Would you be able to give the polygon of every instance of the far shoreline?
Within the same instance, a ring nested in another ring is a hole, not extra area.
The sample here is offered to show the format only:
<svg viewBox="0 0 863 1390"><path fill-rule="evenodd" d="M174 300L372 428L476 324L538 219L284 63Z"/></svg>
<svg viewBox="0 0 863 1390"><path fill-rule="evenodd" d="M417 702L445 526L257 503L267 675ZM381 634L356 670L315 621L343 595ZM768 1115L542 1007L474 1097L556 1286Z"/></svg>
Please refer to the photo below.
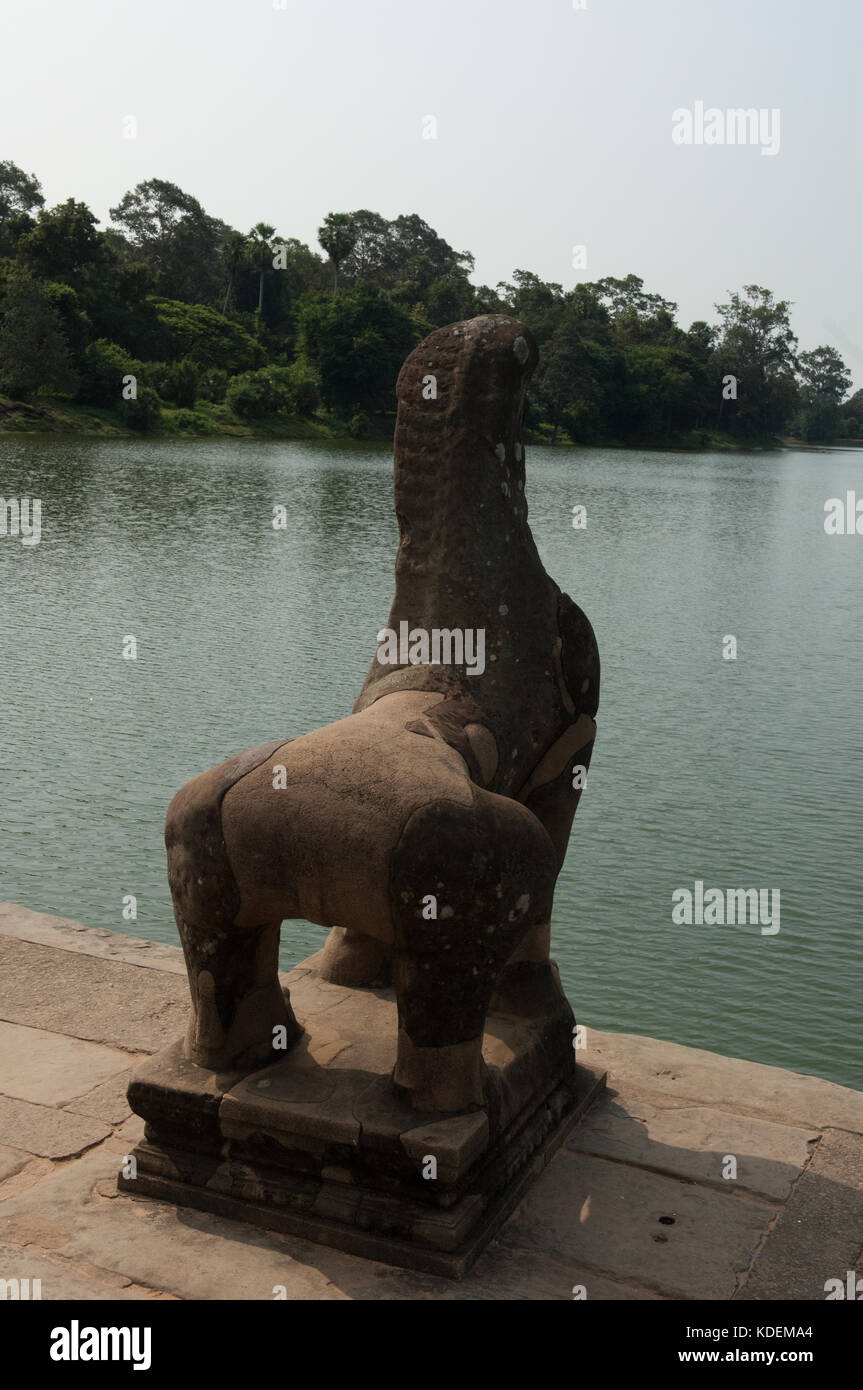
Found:
<svg viewBox="0 0 863 1390"><path fill-rule="evenodd" d="M317 442L335 445L392 446L396 414L364 418L359 430L354 422L321 412L313 416L281 415L242 421L222 407L198 404L194 410L163 408L157 428L146 431L135 430L118 422L112 411L54 399L37 405L0 396L0 438L39 437L55 439L134 440L211 440L220 438L261 442ZM863 439L841 438L830 441L806 441L790 436L738 440L717 431L702 429L664 439L579 441L533 429L524 429L525 444L560 449L606 449L629 452L640 451L695 453L726 452L730 454L779 451L828 452L863 449Z"/></svg>

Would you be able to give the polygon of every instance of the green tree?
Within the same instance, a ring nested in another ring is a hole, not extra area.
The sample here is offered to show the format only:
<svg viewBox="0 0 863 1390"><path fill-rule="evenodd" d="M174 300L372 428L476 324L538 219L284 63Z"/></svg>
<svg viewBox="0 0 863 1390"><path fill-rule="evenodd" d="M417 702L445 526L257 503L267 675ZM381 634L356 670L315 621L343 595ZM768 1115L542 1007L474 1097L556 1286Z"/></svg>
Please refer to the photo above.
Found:
<svg viewBox="0 0 863 1390"><path fill-rule="evenodd" d="M118 410L123 397L124 388L127 384L124 379L133 376L137 387L143 385L147 374L146 366L120 345L100 339L89 344L84 354L81 372L76 397L79 402Z"/></svg>
<svg viewBox="0 0 863 1390"><path fill-rule="evenodd" d="M466 281L474 266L473 257L468 253L459 253L417 214L402 214L390 222L366 208L347 214L330 214L331 217L347 218L354 237L353 247L339 265L338 279L342 284L370 283L387 290L398 302L407 305L425 301L430 285L454 274Z"/></svg>
<svg viewBox="0 0 863 1390"><path fill-rule="evenodd" d="M146 265L126 258L126 246L119 234L100 231L95 217L85 204L70 199L59 206L40 213L37 222L18 241L18 259L48 284L65 284L77 297L80 324L86 324L85 339L103 339L123 343L135 351L153 328L153 314L147 300L153 289L152 273ZM83 347L80 330L68 317L68 294L62 304L64 329L74 354L78 357Z"/></svg>
<svg viewBox="0 0 863 1390"><path fill-rule="evenodd" d="M507 304L499 292L500 286L495 289L485 285L481 285L474 288L474 295L475 305L474 310L476 315L493 314L505 314L509 312Z"/></svg>
<svg viewBox="0 0 863 1390"><path fill-rule="evenodd" d="M338 277L339 267L355 247L357 236L350 214L328 213L318 231L318 239L320 244L332 263L334 270L334 293L338 288Z"/></svg>
<svg viewBox="0 0 863 1390"><path fill-rule="evenodd" d="M355 238L353 246L341 266L344 282L354 282L361 280L382 285L389 282L395 266L395 256L392 243L392 224L379 214L367 209L361 209L351 213L331 216L347 216Z"/></svg>
<svg viewBox="0 0 863 1390"><path fill-rule="evenodd" d="M329 277L325 260L296 238L288 238L279 242L277 249L278 255L274 263L275 269L270 281L267 306L265 316L270 350L291 357L296 351L297 307L302 295L327 288Z"/></svg>
<svg viewBox="0 0 863 1390"><path fill-rule="evenodd" d="M747 285L741 294L732 293L728 304L715 305L721 321L720 334L714 358L718 416L723 416L722 380L729 375L736 379L738 399L729 403L724 419L733 418L744 434L763 436L777 433L785 427L795 407L797 392L795 377L797 339L790 326L790 301L776 301L771 290L755 285Z"/></svg>
<svg viewBox="0 0 863 1390"><path fill-rule="evenodd" d="M851 386L851 375L839 353L832 347L822 345L809 352L800 353L798 361L801 384L802 419L801 424L804 439L829 442L839 434L841 426L840 405Z"/></svg>
<svg viewBox="0 0 863 1390"><path fill-rule="evenodd" d="M839 353L832 347L822 345L811 351L801 353L798 360L804 402L819 405L840 405L851 386L851 375Z"/></svg>
<svg viewBox="0 0 863 1390"><path fill-rule="evenodd" d="M7 281L0 332L0 388L15 398L27 400L44 388L63 392L73 391L75 384L68 345L61 326L60 317L39 282L25 269L18 269Z"/></svg>
<svg viewBox="0 0 863 1390"><path fill-rule="evenodd" d="M512 283L500 282L497 288L506 312L523 321L530 327L540 347L551 339L563 316L566 303L562 285L556 282L545 282L532 272L517 268L513 273Z"/></svg>
<svg viewBox="0 0 863 1390"><path fill-rule="evenodd" d="M291 304L303 294L327 288L327 278L325 260L297 238L286 238L278 243L280 262L273 283L283 290L286 303Z"/></svg>
<svg viewBox="0 0 863 1390"><path fill-rule="evenodd" d="M226 404L240 417L248 419L265 418L278 414L312 415L319 402L319 385L315 373L303 362L296 362L287 367L268 366L257 371L236 375L229 383L225 397Z"/></svg>
<svg viewBox="0 0 863 1390"><path fill-rule="evenodd" d="M579 285L567 298L553 335L543 348L530 394L536 408L529 417L530 423L537 423L537 417L553 425L554 439L562 427L578 442L597 442L606 436L614 403L622 395L622 364L619 351L610 343L609 313L592 286Z"/></svg>
<svg viewBox="0 0 863 1390"><path fill-rule="evenodd" d="M693 379L690 370L690 360L686 353L663 345L636 343L622 348L625 383L623 395L616 411L616 435L622 439L642 442L653 439L670 439L678 429L692 425Z"/></svg>
<svg viewBox="0 0 863 1390"><path fill-rule="evenodd" d="M98 228L97 219L86 205L70 198L64 203L39 214L36 224L18 243L18 256L34 273L49 279L63 281L79 289L101 275L115 257Z"/></svg>
<svg viewBox="0 0 863 1390"><path fill-rule="evenodd" d="M81 297L71 286L63 282L47 281L40 281L40 286L45 298L57 315L60 326L70 352L70 358L75 370L92 335L90 320L82 305Z"/></svg>
<svg viewBox="0 0 863 1390"><path fill-rule="evenodd" d="M176 362L168 363L145 363L141 369L147 385L153 388L161 400L169 402L180 408L193 408L198 397L200 374L197 365L186 357Z"/></svg>
<svg viewBox="0 0 863 1390"><path fill-rule="evenodd" d="M40 185L35 175L28 175L11 161L0 161L0 257L15 256L20 238L33 228L34 221L30 214L34 209L43 207L44 201Z"/></svg>
<svg viewBox="0 0 863 1390"><path fill-rule="evenodd" d="M249 250L249 238L238 231L231 231L226 239L222 247L221 257L227 271L228 277L226 289L221 311L225 315L232 297L234 285L238 270Z"/></svg>
<svg viewBox="0 0 863 1390"><path fill-rule="evenodd" d="M459 253L426 222L417 214L404 214L398 216L390 225L390 242L393 280L398 278L399 274L414 258L421 257L428 268L428 284L451 274L461 272L465 277L473 271L475 258L469 253Z"/></svg>
<svg viewBox="0 0 863 1390"><path fill-rule="evenodd" d="M863 435L863 389L860 389L840 406L840 430L846 437L858 439Z"/></svg>
<svg viewBox="0 0 863 1390"><path fill-rule="evenodd" d="M621 318L635 317L645 319L649 319L664 311L673 317L677 309L677 305L661 296L644 292L643 279L631 273L621 279L607 277L595 283L596 291L600 301L606 305L613 322Z"/></svg>
<svg viewBox="0 0 863 1390"><path fill-rule="evenodd" d="M298 345L303 356L320 373L324 402L348 418L356 411L387 411L395 407L395 383L403 360L420 339L421 331L414 319L376 287L361 284L338 295L322 294L306 298L300 307Z"/></svg>
<svg viewBox="0 0 863 1390"><path fill-rule="evenodd" d="M258 297L256 313L256 328L259 333L260 328L264 297L264 279L267 268L272 262L273 253L272 240L275 235L275 226L259 221L249 232L248 239L251 255L258 271L259 280L258 287Z"/></svg>
<svg viewBox="0 0 863 1390"><path fill-rule="evenodd" d="M226 224L208 215L197 199L167 180L152 179L140 183L123 197L118 205L110 210L110 215L124 236L129 259L143 261L152 270L162 296L187 302L214 305L221 302L223 292L221 248L230 231Z"/></svg>
<svg viewBox="0 0 863 1390"><path fill-rule="evenodd" d="M475 311L475 298L473 288L467 278L455 270L432 282L425 293L425 303L429 319L432 325L440 327L472 317Z"/></svg>
<svg viewBox="0 0 863 1390"><path fill-rule="evenodd" d="M145 263L128 260L118 254L111 234L105 234L105 243L111 254L111 261L98 271L78 293L92 327L91 337L104 339L122 344L144 360L158 355L151 345L158 336L158 320L152 299L154 290L153 273Z"/></svg>
<svg viewBox="0 0 863 1390"><path fill-rule="evenodd" d="M39 180L33 174L28 175L10 160L0 161L0 225L14 215L31 213L34 208L40 208L45 205Z"/></svg>
<svg viewBox="0 0 863 1390"><path fill-rule="evenodd" d="M717 336L717 329L701 319L691 324L680 345L687 355L689 363L688 370L694 383L690 402L691 414L690 426L695 429L701 429L708 422L713 423L716 414L715 393L715 372L713 368L713 357Z"/></svg>
<svg viewBox="0 0 863 1390"><path fill-rule="evenodd" d="M155 297L151 302L156 314L156 328L146 341L146 357L151 360L173 361L186 356L202 368L219 367L233 374L255 368L265 360L265 352L259 343L237 323L205 305L192 305Z"/></svg>

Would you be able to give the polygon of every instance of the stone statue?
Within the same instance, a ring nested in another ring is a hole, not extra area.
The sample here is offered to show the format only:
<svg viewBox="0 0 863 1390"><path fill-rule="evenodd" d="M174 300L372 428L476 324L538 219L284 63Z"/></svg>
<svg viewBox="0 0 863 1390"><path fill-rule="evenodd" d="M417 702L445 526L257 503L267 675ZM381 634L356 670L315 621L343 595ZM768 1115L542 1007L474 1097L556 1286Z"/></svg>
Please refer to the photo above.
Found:
<svg viewBox="0 0 863 1390"><path fill-rule="evenodd" d="M400 531L395 593L387 629L351 715L318 731L252 749L191 780L174 796L166 825L169 877L193 1000L183 1055L202 1068L253 1071L285 1056L272 1046L280 1027L292 1041L303 1033L276 973L280 922L301 917L331 929L319 969L322 979L351 987L393 984L399 1010L395 1089L416 1111L467 1112L484 1105L483 1032L490 1005L518 1014L567 1006L548 954L552 897L584 779L595 736L600 667L594 633L585 615L546 575L528 525L521 421L537 348L526 326L505 316L485 316L437 330L410 354L399 375L395 455L395 502Z"/></svg>

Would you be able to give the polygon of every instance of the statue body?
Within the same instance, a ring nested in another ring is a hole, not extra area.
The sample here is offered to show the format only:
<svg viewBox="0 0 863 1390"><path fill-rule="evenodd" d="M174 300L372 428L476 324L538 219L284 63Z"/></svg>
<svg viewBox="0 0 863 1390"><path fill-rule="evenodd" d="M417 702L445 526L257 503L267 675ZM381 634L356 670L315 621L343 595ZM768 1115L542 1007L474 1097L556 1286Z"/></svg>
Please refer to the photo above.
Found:
<svg viewBox="0 0 863 1390"><path fill-rule="evenodd" d="M202 1067L256 1069L279 1057L272 1039L281 1027L292 1039L302 1033L277 975L279 928L284 918L303 918L330 929L320 974L338 985L368 986L393 980L398 1004L398 1047L393 1083L418 1111L455 1112L483 1106L483 1022L494 997L514 1012L554 1008L563 997L548 951L552 900L584 778L593 746L599 686L598 648L588 619L545 573L527 522L522 421L526 386L538 356L529 330L511 318L488 316L437 330L409 355L399 377L395 456L395 502L400 531L395 595L387 626L395 632L484 634L484 665L393 664L374 659L352 714L323 729L251 750L188 782L172 801L165 826L170 884L193 997L184 1055Z"/></svg>

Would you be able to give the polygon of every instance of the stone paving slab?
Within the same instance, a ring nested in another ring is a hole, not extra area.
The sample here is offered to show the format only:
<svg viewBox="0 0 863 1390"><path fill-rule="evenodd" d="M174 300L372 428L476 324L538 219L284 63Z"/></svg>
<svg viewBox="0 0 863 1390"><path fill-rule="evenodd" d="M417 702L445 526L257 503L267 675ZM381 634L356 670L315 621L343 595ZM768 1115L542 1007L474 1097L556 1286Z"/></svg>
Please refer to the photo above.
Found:
<svg viewBox="0 0 863 1390"><path fill-rule="evenodd" d="M24 1191L55 1171L56 1163L49 1159L41 1157L35 1157L28 1153L24 1153L24 1165L16 1168L15 1172L10 1176L0 1179L0 1202L9 1197Z"/></svg>
<svg viewBox="0 0 863 1390"><path fill-rule="evenodd" d="M0 1183L20 1171L31 1159L31 1155L22 1150L0 1145Z"/></svg>
<svg viewBox="0 0 863 1390"><path fill-rule="evenodd" d="M101 1149L56 1171L39 1185L0 1204L0 1239L16 1244L49 1210L53 1248L69 1259L84 1260L143 1285L159 1288L186 1299L272 1299L274 1287L285 1285L289 1299L332 1300L348 1297L327 1277L331 1253L309 1245L313 1263L294 1258L279 1237L250 1229L242 1224L152 1200L117 1194L118 1157ZM365 1272L366 1282L374 1283L374 1272Z"/></svg>
<svg viewBox="0 0 863 1390"><path fill-rule="evenodd" d="M65 1109L72 1113L98 1118L112 1125L122 1124L132 1114L127 1099L127 1090L133 1069L126 1069L115 1073L107 1080L89 1090L66 1105ZM124 1056L124 1063L129 1059Z"/></svg>
<svg viewBox="0 0 863 1390"><path fill-rule="evenodd" d="M119 932L90 928L68 919L32 910L17 904L0 902L0 935L74 952L185 976L185 967L181 949L177 946L163 944Z"/></svg>
<svg viewBox="0 0 863 1390"><path fill-rule="evenodd" d="M588 1028L585 1058L605 1066L616 1089L627 1089L630 1083L687 1101L774 1120L780 1123L821 1129L830 1126L863 1133L863 1092L852 1090L823 1079L650 1038L626 1034L602 1033Z"/></svg>
<svg viewBox="0 0 863 1390"><path fill-rule="evenodd" d="M134 1286L125 1276L87 1266L75 1266L60 1258L47 1255L28 1246L21 1246L0 1242L0 1279L19 1281L17 1292L20 1297L22 1290L22 1281L28 1281L25 1287L29 1297L46 1301L79 1300L93 1301L162 1300L167 1296L158 1291ZM10 1297L12 1291L7 1288L6 1297Z"/></svg>
<svg viewBox="0 0 863 1390"><path fill-rule="evenodd" d="M863 1136L829 1128L819 1143L810 1165L800 1178L744 1288L738 1294L739 1299L749 1301L785 1298L818 1301L826 1297L825 1285L830 1278L846 1283L847 1273L859 1264L863 1250Z"/></svg>
<svg viewBox="0 0 863 1390"><path fill-rule="evenodd" d="M184 976L139 967L118 961L0 936L0 1016L6 1021L116 1047L132 1053L153 1052L184 1033L188 1004L188 987Z"/></svg>
<svg viewBox="0 0 863 1390"><path fill-rule="evenodd" d="M821 1136L818 1129L782 1125L705 1106L677 1105L670 1107L620 1094L607 1094L600 1098L567 1140L569 1150L633 1164L673 1176L714 1186L742 1190L778 1203L787 1200L796 1181L810 1157L812 1144Z"/></svg>
<svg viewBox="0 0 863 1390"><path fill-rule="evenodd" d="M531 1189L508 1224L501 1239L525 1249L543 1251L631 1281L676 1299L730 1299L751 1262L751 1255L776 1214L774 1207L753 1199L742 1199L646 1171L563 1150Z"/></svg>
<svg viewBox="0 0 863 1390"><path fill-rule="evenodd" d="M113 1134L105 1142L105 1147L119 1154L126 1156L131 1154L136 1144L144 1139L145 1123L138 1115L130 1114L128 1118L114 1130Z"/></svg>
<svg viewBox="0 0 863 1390"><path fill-rule="evenodd" d="M0 1021L0 1094L52 1106L70 1102L128 1067L128 1053L37 1028Z"/></svg>
<svg viewBox="0 0 863 1390"><path fill-rule="evenodd" d="M76 1115L64 1110L45 1106L19 1099L0 1096L0 1134L5 1139L14 1138L17 1146L31 1154L56 1159L62 1159L75 1155L105 1139L111 1133L110 1126L99 1120Z"/></svg>

